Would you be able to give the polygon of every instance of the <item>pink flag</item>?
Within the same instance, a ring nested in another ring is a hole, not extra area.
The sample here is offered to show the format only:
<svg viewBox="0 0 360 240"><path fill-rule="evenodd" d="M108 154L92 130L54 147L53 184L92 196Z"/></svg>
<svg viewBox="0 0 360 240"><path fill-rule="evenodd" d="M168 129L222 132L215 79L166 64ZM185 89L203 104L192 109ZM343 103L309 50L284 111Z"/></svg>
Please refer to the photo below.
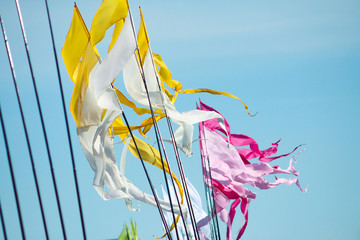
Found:
<svg viewBox="0 0 360 240"><path fill-rule="evenodd" d="M264 150L260 150L258 145L254 139L245 135L239 134L231 134L229 125L224 117L226 129L229 137L223 136L224 128L220 127L216 120L208 120L200 123L199 128L200 132L199 137L201 141L200 145L203 164L203 171L205 183L208 187L213 189L216 213L227 226L227 240L231 240L231 227L236 213L235 209L240 203L240 209L244 216L245 221L238 233L236 239L240 238L245 230L248 222L248 210L250 201L256 199L256 194L244 186L244 183L259 189L269 189L281 184L285 184L290 185L294 183L303 191L298 180L298 173L293 166L292 158L287 169L282 169L277 166L270 166L268 163L278 158L287 156L296 150L297 146L292 152L278 156L272 156L277 152L279 141L273 144L273 146ZM267 181L263 176L281 174L293 175L293 178L275 178L274 182ZM198 228L207 225L214 216L208 216L199 221ZM206 111L218 111L200 102L200 109ZM234 200L231 204L229 213L226 207L230 204L231 200ZM257 162L249 162L255 158L259 158ZM236 147L249 147L247 148L234 148Z"/></svg>

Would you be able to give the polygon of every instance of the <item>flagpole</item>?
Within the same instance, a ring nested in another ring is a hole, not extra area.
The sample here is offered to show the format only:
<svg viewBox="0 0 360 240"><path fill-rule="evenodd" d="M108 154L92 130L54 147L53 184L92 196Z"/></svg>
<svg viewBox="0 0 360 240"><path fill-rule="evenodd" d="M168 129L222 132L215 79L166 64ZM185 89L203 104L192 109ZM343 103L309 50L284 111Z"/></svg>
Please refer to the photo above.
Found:
<svg viewBox="0 0 360 240"><path fill-rule="evenodd" d="M205 172L208 176L208 179L204 179L204 181L206 181L210 180L209 185L211 185L211 191L209 187L206 187L209 196L206 197L210 199L210 203L211 213L209 212L210 215L213 216L211 221L212 221L215 226L214 225L215 238L221 240L220 230L219 229L218 220L216 212L214 196L214 192L213 188L211 171L210 167L210 163L209 156L207 152L206 142L205 140L206 138L204 130L203 132L204 138L200 144L204 144L204 148L206 152L204 157L202 155L203 164ZM205 129L202 121L199 125L199 128ZM207 169L206 170L206 165L209 168ZM207 160L207 165L206 164L205 160L206 162ZM208 172L205 171L208 170Z"/></svg>
<svg viewBox="0 0 360 240"><path fill-rule="evenodd" d="M169 197L170 205L174 223L175 225L175 229L177 237L177 239L179 239L179 235L177 227L177 225L173 208L172 200L170 194L169 186L166 175L164 160L162 156L159 137L160 133L158 130L158 128L154 128L156 138L159 152L163 170L165 182L167 189L167 190ZM154 126L158 127L157 126L157 124L149 95L149 94L146 82L140 54L137 41L136 38L135 30L130 9L129 7L129 12L134 36L134 40L136 43L136 50L138 54L140 63L141 73L142 78L147 96L148 101L151 113ZM166 155L165 148L163 148L163 149L165 156L166 161L168 165L170 176L172 178L171 174L172 172L170 168L169 162ZM181 212L181 205L179 205L179 208ZM171 235L168 236L171 237Z"/></svg>
<svg viewBox="0 0 360 240"><path fill-rule="evenodd" d="M183 169L177 145L176 144L173 129L169 118L165 107L164 109L164 113L166 117L169 130L171 137L172 142L174 149L175 155L177 162L183 186L184 186L184 190L185 196L189 209L190 217L192 224L195 236L195 239L200 239L200 237L198 234L197 226L195 216L194 214L192 205L186 181L186 178ZM156 75L158 86L161 93L161 88L157 74ZM151 59L153 60L152 56L152 52L149 44L149 50L151 55ZM152 60L153 66L155 72L155 66L153 61ZM164 100L162 95L161 96L164 104ZM156 127L158 128L157 124Z"/></svg>
<svg viewBox="0 0 360 240"><path fill-rule="evenodd" d="M203 164L205 168L205 173L208 177L208 178L203 180L205 181L203 182L211 180L207 183L212 187L206 187L207 194L209 195L208 197L210 201L209 205L210 205L211 212L209 212L209 215L213 216L211 222L212 220L216 239L221 239L220 234L219 225L216 213L215 205L214 190L212 182L209 154L207 153L206 140L205 132L203 132L204 138L204 142L205 156L202 156ZM204 126L202 121L199 125L199 130L202 126L202 129L204 129Z"/></svg>
<svg viewBox="0 0 360 240"><path fill-rule="evenodd" d="M170 174L171 173L172 173L170 166L170 164L168 160L167 153L166 154L165 148L158 124L156 122L155 126L159 135L160 140L164 153L166 162L168 166ZM171 176L170 178L173 186L175 197L179 206L180 206L180 203L175 186L174 180ZM179 208L181 217L183 221L184 226L187 237L188 238L189 238L186 224L181 208ZM169 193L169 187L167 183L168 191L168 195ZM171 203L171 197L169 194L169 199ZM174 219L175 226L177 226L177 225ZM165 169L162 170L165 172ZM166 181L168 180L166 179L165 179ZM163 167L164 169L164 166ZM177 228L176 229L177 231Z"/></svg>
<svg viewBox="0 0 360 240"><path fill-rule="evenodd" d="M139 159L141 163L148 181L152 192L154 196L155 201L161 217L162 221L168 237L169 239L173 239L172 238L170 234L170 231L167 225L165 218L163 214L162 209L160 204L155 190L151 182L150 177L145 166L143 159L142 159L140 151L137 145L136 141L129 124L125 115L124 110L122 113L123 118L128 129L130 134L133 141L139 157ZM179 204L179 209L181 209L181 207Z"/></svg>
<svg viewBox="0 0 360 240"><path fill-rule="evenodd" d="M175 144L176 148L174 147L175 154L178 164L179 171L183 186L184 186L185 199L189 208L190 217L194 231L195 239L200 239L197 233L196 221L195 220L195 225L193 219L194 215L192 205L190 200L187 186L183 171L182 167L180 167L179 162L179 158L180 158L178 154L176 143ZM174 136L171 126L171 122L169 126L169 118L167 114L166 108L164 108L164 113L166 117L168 126L169 128L169 132L170 132L173 145L174 145ZM185 230L187 236L189 239L188 233L187 226L184 218L182 212L181 213ZM176 191L174 189L176 199L177 199L178 204L180 204L179 201L178 196ZM162 147L165 149L161 135L160 136ZM152 54L150 44L149 46L149 50L151 55L151 60L152 58ZM155 126L158 131L160 131L157 123ZM174 180L171 178L173 186L175 187ZM161 94L162 100L164 104L164 100L162 95ZM159 81L157 76L156 74L157 81Z"/></svg>
<svg viewBox="0 0 360 240"><path fill-rule="evenodd" d="M77 196L77 200L79 209L81 223L82 229L83 237L85 240L87 239L86 235L85 224L82 207L80 195L79 185L78 183L76 167L71 138L70 131L67 114L66 109L65 99L63 89L61 78L59 65L56 50L54 36L51 22L49 9L47 0L45 0L46 7L51 36L53 48L54 57L56 65L57 72L59 85L61 96L64 115L64 118L66 126L68 140L70 152L72 163L73 173L74 177Z"/></svg>
<svg viewBox="0 0 360 240"><path fill-rule="evenodd" d="M152 192L158 209L163 223L165 229L167 233L168 238L171 239L172 239L171 235L169 230L160 204L155 190L150 179L150 177L148 173L143 160L135 138L130 127L130 125L128 122L124 111L122 111L122 115L131 137L133 141L138 155L146 176ZM121 104L119 100L117 99L118 101L118 103L121 107ZM181 209L180 205L179 204L179 209ZM112 84L111 85L113 88Z"/></svg>
<svg viewBox="0 0 360 240"><path fill-rule="evenodd" d="M201 153L201 155L202 163L201 161L202 167L204 184L204 188L205 192L206 200L207 211L209 216L212 216L213 209L211 196L209 188L207 186L209 183L206 172L207 166L205 166L205 162L204 157ZM212 239L218 239L216 233L215 234L214 224L211 223L210 225L212 237ZM202 148L202 139L200 139L200 148ZM206 176L205 175L206 173Z"/></svg>
<svg viewBox="0 0 360 240"><path fill-rule="evenodd" d="M52 157L51 157L49 144L44 121L40 102L36 83L32 65L30 57L29 49L24 25L21 12L20 7L18 0L15 0L21 28L25 47L27 55L28 62L32 79L32 81L36 98L39 113L42 129L43 134L45 142L48 158L51 171L51 175L56 197L57 206L61 224L62 230L63 235L66 240L66 235L63 217L58 190L57 187L55 175L53 165Z"/></svg>
<svg viewBox="0 0 360 240"><path fill-rule="evenodd" d="M47 227L45 217L43 206L40 194L40 191L35 168L35 164L34 161L30 144L30 140L28 135L27 128L23 111L19 93L17 85L15 72L11 54L6 34L5 29L1 20L2 31L3 33L6 49L11 70L14 85L16 93L20 111L24 130L28 149L32 167L33 174L35 182L37 194L39 202L41 213L43 223L45 232L46 238L49 239Z"/></svg>
<svg viewBox="0 0 360 240"><path fill-rule="evenodd" d="M160 141L164 150L165 158L167 163L169 167L169 172L170 170L170 166L165 150L165 148L158 125L157 123L155 126L159 134ZM180 207L180 212L183 223L185 230L186 235L188 239L190 239L188 233L186 221L182 212L181 208ZM175 197L179 206L180 206L180 201L178 197L177 191L176 191L174 179L171 176L171 181L173 186ZM171 199L171 197L169 194L169 199ZM189 207L189 204L188 205Z"/></svg>
<svg viewBox="0 0 360 240"><path fill-rule="evenodd" d="M183 185L184 185L185 192L185 196L189 207L190 217L194 230L195 237L196 239L200 239L200 236L199 236L197 224L194 212L193 211L192 203L190 197L185 175L181 161L177 146L175 140L173 129L169 118L168 115L166 115L167 123L170 130L170 134L171 136L172 142L174 149L176 158L178 165L179 170Z"/></svg>
<svg viewBox="0 0 360 240"><path fill-rule="evenodd" d="M2 211L1 203L1 199L0 201L0 218L1 220L3 233L4 239L7 239L7 235L5 225L4 219Z"/></svg>
<svg viewBox="0 0 360 240"><path fill-rule="evenodd" d="M16 204L18 216L20 224L21 232L22 239L25 239L25 233L24 228L21 211L18 194L17 195L17 190L14 173L11 159L10 152L7 139L4 121L2 116L1 107L0 105L0 117L3 134L3 136L7 152L8 162L8 166L9 164L11 178L13 186L13 188ZM6 234L5 223L2 214L1 215L3 228L4 230L5 239L8 239L6 238ZM1 26L3 27L2 19L0 14L0 18Z"/></svg>
<svg viewBox="0 0 360 240"><path fill-rule="evenodd" d="M169 130L171 137L172 142L174 149L175 154L179 170L183 186L184 186L185 197L189 208L191 222L194 229L195 239L200 239L197 228L197 225L191 201L189 194L185 176L182 165L177 145L176 144L173 129L170 120L168 116L166 108L164 108L164 113L166 117ZM153 68L156 78L158 86L160 92L162 91L161 89L160 82L156 73L155 66L155 64L153 60L151 48L150 44L148 42L149 48L149 50L152 62ZM164 99L162 95L161 96L162 102L164 105ZM158 128L158 125L155 126ZM141 59L139 55L140 61ZM140 10L141 12L141 7Z"/></svg>

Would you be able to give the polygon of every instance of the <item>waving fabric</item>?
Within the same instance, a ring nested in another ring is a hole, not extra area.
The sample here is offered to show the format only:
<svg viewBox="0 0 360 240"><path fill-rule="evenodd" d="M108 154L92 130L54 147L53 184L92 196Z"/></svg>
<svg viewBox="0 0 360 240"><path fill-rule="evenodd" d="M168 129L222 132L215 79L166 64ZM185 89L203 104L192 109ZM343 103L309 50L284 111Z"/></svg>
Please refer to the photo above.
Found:
<svg viewBox="0 0 360 240"><path fill-rule="evenodd" d="M145 59L140 61L135 53L128 62L123 72L125 87L130 96L137 102L147 107L150 107L148 98L149 96L153 109L159 109L176 123L180 126L175 132L175 140L181 150L188 156L192 155L192 150L193 124L210 119L215 118L220 122L220 126L223 126L223 119L217 112L209 112L197 110L181 113L177 111L174 105L160 87L159 77L156 70L150 49L144 21L141 14L141 27L138 36L138 44L141 58ZM146 86L144 85L143 78L145 78Z"/></svg>
<svg viewBox="0 0 360 240"><path fill-rule="evenodd" d="M92 72L94 80L94 85L95 95L97 99L99 106L109 109L109 107L103 105L109 97L107 90L109 86L122 70L129 59L134 53L136 48L136 44L133 33L131 23L130 16L126 17L124 25L120 34L111 50L107 55L102 63L97 65ZM110 95L113 96L117 99L116 94Z"/></svg>
<svg viewBox="0 0 360 240"><path fill-rule="evenodd" d="M222 127L219 127L216 121L210 120L200 123L199 130L200 128L201 151L203 162L205 183L209 186L210 182L213 188L216 213L220 216L221 220L227 225L227 239L231 240L231 229L236 207L240 204L241 212L244 214L245 222L236 238L239 239L243 233L247 225L249 203L256 198L256 194L244 186L244 183L259 189L269 189L275 187L280 184L288 184L286 185L296 184L303 191L298 180L298 173L294 168L292 158L287 169L282 169L277 166L272 167L264 160L276 153L277 149L277 145L264 151L260 151L256 142L251 138L245 135L241 135L231 134L228 122L224 120L227 131L229 134L229 138L224 137L220 132L224 131ZM267 175L274 175L276 174L285 174L295 176L292 178L278 178L273 182L269 182L263 177ZM249 146L251 154L244 155L240 149L236 149L235 146ZM209 216L200 220L199 227L207 225L213 216ZM207 111L215 111L215 110L201 102L200 109ZM250 161L254 156L259 157L259 162L251 163ZM230 200L234 200L230 207L230 212L225 208L230 204ZM207 164L205 161L209 162L209 168L206 168ZM289 154L285 154L277 157L286 156ZM272 156L272 160L276 158ZM210 170L211 172L211 180L210 177Z"/></svg>
<svg viewBox="0 0 360 240"><path fill-rule="evenodd" d="M80 142L87 159L94 172L93 186L101 197L106 200L117 198L123 198L126 204L130 210L135 210L132 206L132 198L151 205L157 206L153 196L143 192L125 177L125 160L127 148L134 149L134 144L127 139L119 170L115 156L113 138L114 131L109 130L122 112L121 106L117 97L115 90L111 84L112 80L122 69L131 54L124 54L124 52L129 52L134 51L134 44L128 43L127 32L128 27L127 23L129 19L125 19L123 30L119 35L113 47L103 62L100 61L100 57L97 50L91 43L88 31L76 6L75 6L72 23L62 52L64 61L71 78L75 83L74 89L71 101L71 110L77 125L77 131ZM148 154L153 150L146 148L152 146L139 144L144 147L141 151L150 163L159 167L159 161ZM165 201L160 201L160 206L166 211L171 211L170 204ZM183 190L175 175L169 171L166 165L167 172L176 180L180 192L182 197ZM72 39L77 39L78 36L82 38L86 37L88 41L72 41ZM177 214L179 213L179 206L175 204L174 209ZM76 50L72 52L74 48L84 49L81 53ZM111 61L118 61L123 63L123 65L115 64ZM128 133L123 133L122 138L124 141ZM108 190L104 190L106 185ZM124 43L126 47L122 46Z"/></svg>
<svg viewBox="0 0 360 240"><path fill-rule="evenodd" d="M196 221L198 221L206 216L206 214L202 207L202 204L200 196L195 187L191 183L187 178L186 181L188 187L190 198L194 212L195 217ZM190 216L191 215L187 214L185 222L187 225L185 229L182 221L177 222L177 226L179 233L179 240L187 239L186 229L191 232L188 232L190 239L195 239L194 232L191 230L193 229L191 223ZM203 228L201 232L199 232L201 239L206 240L210 239L210 228L208 225ZM167 212L163 214L165 215L166 222L171 223L172 221L172 217L171 213ZM169 197L167 193L162 186L162 192L165 201L169 201ZM176 199L174 192L171 187L170 195L172 199ZM174 232L172 232L172 237L176 240L176 236ZM185 204L185 208L189 209L186 201ZM171 185L170 181L168 185Z"/></svg>
<svg viewBox="0 0 360 240"><path fill-rule="evenodd" d="M75 71L79 64L81 58L89 41L89 33L78 9L76 4L74 8L73 15L71 25L64 43L62 50L62 55L66 68L71 79L74 83L76 80L76 76Z"/></svg>
<svg viewBox="0 0 360 240"><path fill-rule="evenodd" d="M128 13L129 6L126 0L103 0L94 17L90 31L91 39L91 44L94 46L100 42L104 37L107 31L112 25L122 21L126 17ZM121 29L116 29L116 33L120 33ZM116 34L112 36L116 38Z"/></svg>

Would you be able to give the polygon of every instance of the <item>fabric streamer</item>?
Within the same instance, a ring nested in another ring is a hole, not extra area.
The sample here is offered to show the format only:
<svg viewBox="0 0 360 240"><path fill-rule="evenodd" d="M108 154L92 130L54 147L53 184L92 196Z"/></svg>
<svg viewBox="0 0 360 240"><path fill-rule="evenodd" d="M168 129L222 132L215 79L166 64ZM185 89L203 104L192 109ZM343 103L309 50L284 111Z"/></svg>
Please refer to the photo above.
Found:
<svg viewBox="0 0 360 240"><path fill-rule="evenodd" d="M225 131L220 127L216 121L210 120L202 122L199 127L200 133L199 137L201 141L201 152L202 158L209 161L210 168L205 168L206 164L203 162L205 184L211 189L213 189L216 213L227 226L227 240L232 239L231 234L231 229L234 217L236 213L235 209L240 203L240 209L244 216L245 222L237 234L236 239L240 238L245 230L248 222L248 215L249 203L256 198L256 194L244 186L244 183L259 189L269 189L275 187L280 184L285 184L289 185L296 184L302 192L307 191L302 189L298 180L299 175L293 165L293 161L291 158L288 169L282 169L277 166L270 166L267 162L289 155L290 153L274 157L271 156L277 152L278 142L272 147L263 151L259 150L258 144L251 138L245 135L237 134L231 134L229 125L224 117L225 124L229 137L225 137L221 134ZM274 175L276 174L284 174L296 176L289 179L282 178L278 178L273 182L269 182L263 177L267 175ZM214 216L209 215L198 222L198 227L200 228L207 225ZM200 109L204 111L217 111L201 102L200 103ZM226 207L230 204L231 200L235 200L231 203L229 213ZM251 163L250 160L258 158L258 162ZM248 146L250 149L240 148L234 148L240 146L244 147ZM295 151L299 147L296 147L291 153ZM211 179L209 179L210 173L211 170Z"/></svg>
<svg viewBox="0 0 360 240"><path fill-rule="evenodd" d="M156 206L154 196L144 193L125 177L125 162L127 147L133 148L134 143L129 140L125 140L128 134L121 136L126 143L119 170L115 156L113 138L114 131L109 131L115 123L123 125L119 116L122 112L121 106L114 89L111 84L112 80L121 71L127 60L130 54L124 54L124 52L134 52L134 44L128 43L129 30L132 30L128 26L129 19L124 16L124 22L122 30L106 58L102 63L96 47L91 44L91 38L85 24L77 7L75 5L72 23L62 51L63 58L71 79L75 84L73 95L71 101L71 110L77 125L77 130L79 139L87 159L95 174L94 176L93 185L98 193L104 200L108 200L118 198L123 198L127 206L130 210L137 210L132 208L132 198L151 205ZM171 211L170 202L160 201L160 207L166 211ZM178 184L179 191L182 195L183 190L175 175L169 171L168 167L166 166L167 171L175 180ZM147 161L154 165L158 164L158 159L147 156ZM140 152L145 155L152 149L146 149L146 144L140 145L144 147ZM71 52L75 47L84 50L81 54L77 51ZM178 205L174 205L174 210L178 215L180 211ZM122 65L118 64L114 65L112 61L119 61L125 63ZM78 36L81 41L74 41L74 45L72 45L72 39L78 39ZM117 54L121 52L123 58L119 59ZM109 0L105 0L102 4L108 4ZM86 37L88 41L83 41ZM99 16L103 18L107 16Z"/></svg>
<svg viewBox="0 0 360 240"><path fill-rule="evenodd" d="M190 197L194 211L196 221L198 221L203 218L207 215L205 211L203 210L200 196L196 189L187 178L186 180ZM187 239L186 236L186 229L181 221L177 224L177 228L178 228L180 233L179 237L179 240ZM200 233L201 239L206 240L210 239L210 227L207 225L208 226L204 226L204 227ZM194 233L191 226L190 220L190 216L187 216L186 221L187 227L190 231L189 235L190 239L195 239L194 237ZM167 223L171 223L172 218L170 212L164 213ZM162 193L164 197L164 201L168 201L169 197L167 193L163 187L162 188ZM170 191L171 198L175 198L175 194L174 191ZM186 201L185 203L185 207L188 208ZM176 234L172 233L174 238Z"/></svg>
<svg viewBox="0 0 360 240"><path fill-rule="evenodd" d="M201 155L208 157L211 164L210 169L203 167L208 188L213 186L216 212L227 226L227 239L231 239L231 229L238 205L246 220L239 232L237 239L241 237L247 225L249 203L257 196L242 184L248 184L260 189L268 189L281 184L299 184L297 178L298 174L290 161L289 169L283 170L277 167L271 167L268 163L280 157L288 156L290 153L274 157L277 151L279 142L274 143L270 149L260 150L258 144L250 137L239 134L231 134L229 124L220 113L202 103L200 109L179 113L174 104L179 93L199 93L204 92L224 95L242 101L235 96L228 93L203 88L182 90L182 84L172 78L171 73L159 54L152 54L143 17L141 12L141 25L136 39L135 39L127 1L121 0L104 0L95 15L89 32L75 4L72 22L62 50L63 59L71 80L75 83L70 106L71 112L76 123L78 136L87 159L94 172L93 187L104 200L123 198L128 208L135 211L131 203L135 199L157 207L154 196L143 192L125 176L125 162L128 149L136 158L141 159L160 169L164 169L174 180L181 198L180 205L173 204L174 212L178 215L175 222L178 222L180 211L186 216L188 209L183 200L184 190L174 173L170 171L169 166L161 160L160 152L147 143L136 137L130 139L128 127L122 122L120 116L123 112L121 104L128 106L140 115L151 114L148 96L154 109L153 113L156 122L167 116L179 126L174 134L177 146L188 156L192 155L192 148L194 124L200 122L200 139L207 139L201 142ZM195 217L198 222L200 237L208 240L210 229L208 223L215 215L206 216L201 207L201 201L193 186L189 184L190 197L195 207ZM108 28L115 25L107 55L102 62L96 46L103 38ZM113 86L115 79L123 70L124 85L131 98L145 107L140 109ZM114 151L114 144L113 140L116 135L125 143L118 167ZM154 123L152 117L146 119L138 126L131 126L131 130L137 129L144 137ZM280 173L294 175L292 179L279 178L274 182L266 182L264 175L272 175ZM159 200L160 206L164 211L172 211L168 200ZM257 157L260 161L254 164L249 161ZM172 94L166 87L170 88L176 93ZM207 174L211 170L212 178ZM230 210L225 209L230 204ZM147 82L145 87L143 78ZM137 56L136 47L139 52Z"/></svg>
<svg viewBox="0 0 360 240"><path fill-rule="evenodd" d="M143 17L141 13L141 23L137 39L141 60L138 59L137 53L134 53L123 70L123 76L126 89L129 94L135 101L144 106L149 107L148 95L154 109L159 109L180 127L174 133L176 142L179 148L188 156L192 155L191 146L192 148L193 128L194 130L193 124L210 119L214 118L219 121L220 126L223 126L223 119L218 113L209 111L194 110L181 113L177 111L174 105L166 94L160 87L160 78L156 70L150 47ZM146 82L147 92L146 90L143 81L143 75ZM226 131L225 126L223 131Z"/></svg>

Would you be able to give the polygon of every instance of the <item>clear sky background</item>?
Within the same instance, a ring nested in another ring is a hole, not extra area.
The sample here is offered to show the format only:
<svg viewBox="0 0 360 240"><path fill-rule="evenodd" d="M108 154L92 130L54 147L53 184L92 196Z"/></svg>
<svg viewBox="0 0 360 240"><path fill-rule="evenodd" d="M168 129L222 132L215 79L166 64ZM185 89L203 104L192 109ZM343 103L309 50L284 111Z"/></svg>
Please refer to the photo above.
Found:
<svg viewBox="0 0 360 240"><path fill-rule="evenodd" d="M234 133L246 134L258 141L263 150L281 138L279 153L287 153L301 143L307 149L295 158L299 161L295 166L300 173L299 180L304 187L309 184L308 193L301 193L296 186L282 186L266 191L254 190L259 194L250 206L248 227L242 239L246 240L263 239L341 239L360 240L360 189L358 184L360 164L359 154L360 112L360 2L356 0L280 1L137 1L129 0L137 30L139 25L138 6L142 7L153 51L161 55L177 81L182 82L184 88L209 88L232 93L246 102L252 113L259 112L254 119L248 116L240 102L226 97L205 94L195 95L181 95L175 103L179 111L193 110L199 98L222 113L228 120ZM49 139L66 227L69 239L81 239L81 226L76 200L76 194L57 77L44 1L20 1L34 70ZM74 149L87 234L90 239L114 239L120 234L123 224L133 218L137 223L140 237L145 240L162 235L162 226L157 209L135 201L134 206L140 206L141 212L129 212L123 200L103 201L92 187L93 173L83 153L77 138L75 125L68 108L73 88L61 58L59 59ZM62 239L60 224L39 117L14 1L1 0L0 10L7 32L34 156L51 239ZM23 128L2 35L0 45L0 101L7 130L27 239L45 239ZM3 137L0 137L0 195L9 239L20 239L20 232ZM57 52L59 57L72 17L73 1L49 1ZM200 163L199 144L193 146L194 154L191 158L182 157L186 175L204 197ZM150 192L138 160L129 157L125 175L145 191ZM89 28L100 1L80 0L77 4ZM160 171L147 164L159 193L161 180ZM132 125L138 124L143 120L125 109ZM233 228L234 232L240 228L242 214L238 213ZM277 164L286 169L290 158L279 159ZM119 157L123 145L117 144L116 150ZM115 84L124 90L120 77ZM221 225L222 235L225 240L225 226ZM100 47L103 58L107 46Z"/></svg>

